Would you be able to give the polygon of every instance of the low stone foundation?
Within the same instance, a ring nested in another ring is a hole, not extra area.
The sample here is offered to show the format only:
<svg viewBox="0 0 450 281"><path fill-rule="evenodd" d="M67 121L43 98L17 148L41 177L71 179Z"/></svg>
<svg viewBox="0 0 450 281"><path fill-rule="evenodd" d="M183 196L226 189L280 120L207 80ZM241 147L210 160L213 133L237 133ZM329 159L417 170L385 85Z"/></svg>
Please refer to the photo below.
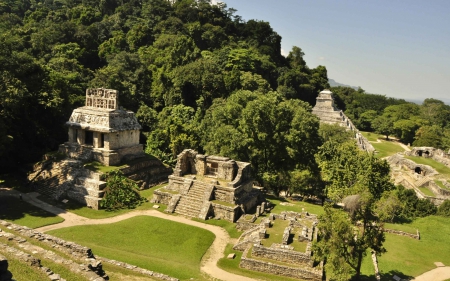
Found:
<svg viewBox="0 0 450 281"><path fill-rule="evenodd" d="M415 231L417 231L416 234L412 234L412 233L405 232L398 230L388 229L384 229L384 232L395 234L397 235L409 237L415 239L420 240L420 234L418 230Z"/></svg>
<svg viewBox="0 0 450 281"><path fill-rule="evenodd" d="M242 256L240 264L240 267L250 270L263 272L276 275L283 276L305 280L321 281L323 277L323 262L316 268L306 269L308 268L295 267L291 267L272 263L255 259L248 258L248 253L251 247L247 247Z"/></svg>

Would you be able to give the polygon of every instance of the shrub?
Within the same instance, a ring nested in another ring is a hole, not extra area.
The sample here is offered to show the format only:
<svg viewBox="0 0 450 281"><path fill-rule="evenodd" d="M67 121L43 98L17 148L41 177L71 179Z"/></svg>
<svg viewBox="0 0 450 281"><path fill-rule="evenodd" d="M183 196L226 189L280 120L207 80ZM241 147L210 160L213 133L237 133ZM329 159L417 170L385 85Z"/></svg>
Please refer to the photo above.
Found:
<svg viewBox="0 0 450 281"><path fill-rule="evenodd" d="M445 200L439 207L437 213L437 215L446 217L450 217L450 200Z"/></svg>
<svg viewBox="0 0 450 281"><path fill-rule="evenodd" d="M143 203L146 199L140 196L138 187L136 183L132 180L125 177L121 171L112 171L107 174L107 184L105 190L105 194L103 198L100 202L100 206L108 210L116 210L126 208L131 209L136 207Z"/></svg>

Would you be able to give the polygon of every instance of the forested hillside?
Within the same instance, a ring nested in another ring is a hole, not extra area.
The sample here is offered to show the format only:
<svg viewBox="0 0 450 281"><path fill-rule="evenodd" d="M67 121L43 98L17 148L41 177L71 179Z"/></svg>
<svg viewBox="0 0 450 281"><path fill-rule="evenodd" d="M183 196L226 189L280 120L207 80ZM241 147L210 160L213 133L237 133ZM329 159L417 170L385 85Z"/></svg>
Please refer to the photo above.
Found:
<svg viewBox="0 0 450 281"><path fill-rule="evenodd" d="M429 146L446 150L450 150L450 105L447 105L442 101L431 98L426 98L421 106L404 100L392 98L388 98L382 95L367 94L361 88L357 90L347 87L334 87L330 89L334 92L336 103L346 114L360 130L367 131L372 131L389 136L394 136L404 143L416 146Z"/></svg>
<svg viewBox="0 0 450 281"><path fill-rule="evenodd" d="M241 155L242 147L260 149L261 144L275 134L269 126L278 126L277 121L285 120L284 130L299 120L297 109L309 115L309 104L313 104L319 91L328 87L326 67L309 68L303 59L303 51L295 46L286 58L280 54L281 37L273 30L268 22L254 20L244 21L224 4L212 5L206 0L181 0L177 1L157 0L132 1L56 0L5 0L0 5L0 168L4 171L38 160L44 152L53 150L68 137L64 125L73 109L84 104L85 89L89 87L103 87L120 90L120 105L138 113L139 119L149 140L147 151L169 162L184 148L189 147L205 152L224 153L232 152L226 146L241 145L240 152L231 155L249 161L252 155ZM275 153L281 140L271 140L270 153ZM268 115L267 119L251 120L261 112ZM261 157L261 165L272 165L267 157ZM249 139L257 133L262 139L256 141ZM282 137L283 141L293 143L293 135L287 140ZM234 101L225 100L234 94ZM218 114L231 114L221 118ZM272 122L263 125L257 122ZM231 126L229 131L222 126ZM266 108L260 107L260 100Z"/></svg>
<svg viewBox="0 0 450 281"><path fill-rule="evenodd" d="M93 0L6 0L0 4L0 172L27 170L26 164L39 160L45 152L56 150L59 144L67 140L67 130L64 126L74 108L84 105L85 90L89 87L102 87L120 90L120 105L135 112L143 128L141 143L146 143L146 152L156 156L170 164L184 148L192 148L204 153L224 155L252 163L259 179L275 189L282 185L286 190L291 184L291 179L308 181L317 168L314 155L326 138L328 127L320 133L318 119L310 113L318 92L329 87L326 67L311 68L306 65L301 48L293 47L287 58L281 55L281 38L267 22L256 20L245 21L232 9L223 4L213 5L207 0L145 0L141 1ZM439 101L430 99L420 106L380 95L370 95L359 89L337 87L332 89L336 94L336 102L360 129L397 136L407 143L448 148L450 108Z"/></svg>

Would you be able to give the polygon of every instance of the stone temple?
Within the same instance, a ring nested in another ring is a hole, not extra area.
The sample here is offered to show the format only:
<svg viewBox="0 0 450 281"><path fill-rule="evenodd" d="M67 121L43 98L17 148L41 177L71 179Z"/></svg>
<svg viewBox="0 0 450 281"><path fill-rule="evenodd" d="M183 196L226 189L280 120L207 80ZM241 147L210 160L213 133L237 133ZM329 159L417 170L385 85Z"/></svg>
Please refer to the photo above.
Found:
<svg viewBox="0 0 450 281"><path fill-rule="evenodd" d="M172 169L166 166L159 160L144 153L143 145L139 144L140 126L133 112L121 109L118 103L118 91L109 89L99 88L95 89L87 89L85 106L73 110L71 117L67 123L68 129L68 141L59 146L59 157L48 157L34 166L34 171L28 175L28 179L36 191L56 200L67 199L76 201L98 210L106 188L105 174L91 166L114 166L130 179L134 180L143 188L166 181L168 176L172 173Z"/></svg>
<svg viewBox="0 0 450 281"><path fill-rule="evenodd" d="M139 134L141 127L136 118L133 112L121 109L118 105L118 92L115 90L99 88L99 89L86 89L86 102L85 106L74 110L69 120L66 124L69 128L69 134L68 141L60 146L60 151L63 152L73 158L80 158L86 160L95 160L107 166L112 165L117 165L124 160L129 160L143 155L143 145L139 143Z"/></svg>
<svg viewBox="0 0 450 281"><path fill-rule="evenodd" d="M359 147L367 152L371 152L375 151L374 147L368 141L359 131L353 124L351 120L344 114L342 110L339 110L336 106L334 102L333 94L330 90L326 89L321 91L316 99L316 104L313 109L312 113L318 116L321 123L332 124L337 124L353 132L354 132L356 141Z"/></svg>
<svg viewBox="0 0 450 281"><path fill-rule="evenodd" d="M235 161L226 157L202 155L193 150L185 149L177 158L177 163L173 174L169 176L169 184L155 191L151 202L160 203L168 205L166 212L172 213L176 213L205 220L211 217L224 219L229 221L234 222L244 213L254 212L257 206L265 200L259 188L253 186L253 179L251 175L251 168L250 163Z"/></svg>

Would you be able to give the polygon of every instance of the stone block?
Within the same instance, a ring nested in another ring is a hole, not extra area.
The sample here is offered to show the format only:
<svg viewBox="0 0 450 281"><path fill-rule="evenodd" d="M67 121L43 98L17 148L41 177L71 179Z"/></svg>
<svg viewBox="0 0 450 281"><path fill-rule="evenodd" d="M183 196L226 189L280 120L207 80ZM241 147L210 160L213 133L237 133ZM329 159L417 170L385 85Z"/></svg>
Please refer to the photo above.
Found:
<svg viewBox="0 0 450 281"><path fill-rule="evenodd" d="M235 253L231 253L226 257L229 259L234 259L236 255Z"/></svg>

